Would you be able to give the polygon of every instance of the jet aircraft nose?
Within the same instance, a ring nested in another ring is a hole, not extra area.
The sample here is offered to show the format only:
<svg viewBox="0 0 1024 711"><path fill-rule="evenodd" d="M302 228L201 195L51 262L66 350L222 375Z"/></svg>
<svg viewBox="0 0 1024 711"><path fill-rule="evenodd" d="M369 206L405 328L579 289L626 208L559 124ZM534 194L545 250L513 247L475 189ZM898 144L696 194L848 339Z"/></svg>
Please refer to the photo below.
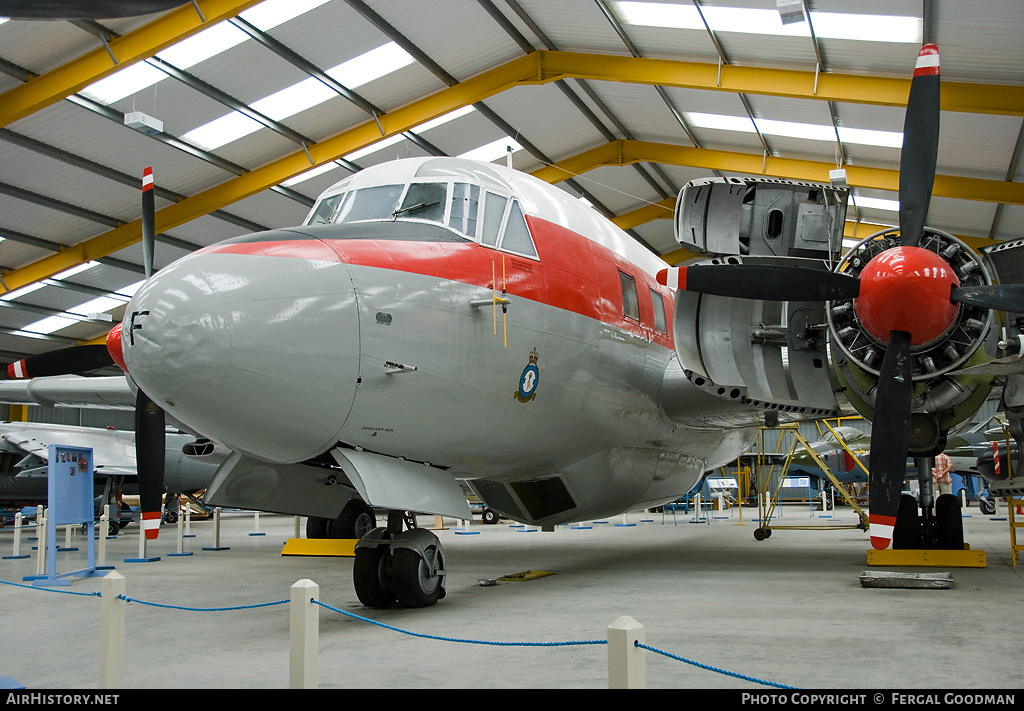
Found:
<svg viewBox="0 0 1024 711"><path fill-rule="evenodd" d="M122 331L124 359L130 376L150 397L183 423L239 452L271 461L292 462L316 456L333 446L352 406L359 369L358 318L355 294L347 265L324 244L308 239L297 254L285 241L296 236L284 233L263 233L259 242L223 243L186 257L158 272L139 290L128 307Z"/></svg>

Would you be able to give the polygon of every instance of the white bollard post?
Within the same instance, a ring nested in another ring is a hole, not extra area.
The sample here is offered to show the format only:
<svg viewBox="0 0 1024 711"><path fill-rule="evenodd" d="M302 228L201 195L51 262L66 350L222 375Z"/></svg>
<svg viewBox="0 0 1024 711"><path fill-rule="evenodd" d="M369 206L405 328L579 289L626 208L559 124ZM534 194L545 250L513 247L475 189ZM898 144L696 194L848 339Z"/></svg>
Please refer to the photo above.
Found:
<svg viewBox="0 0 1024 711"><path fill-rule="evenodd" d="M37 561L37 575L45 575L47 562L47 552L48 546L46 513L41 514L37 513Z"/></svg>
<svg viewBox="0 0 1024 711"><path fill-rule="evenodd" d="M105 566L106 549L106 545L109 526L109 506L105 505L103 514L101 516L99 522L97 553L97 566Z"/></svg>
<svg viewBox="0 0 1024 711"><path fill-rule="evenodd" d="M645 642L645 628L630 616L622 616L608 627L608 676L610 689L646 689L646 657L645 650L635 646L635 642Z"/></svg>
<svg viewBox="0 0 1024 711"><path fill-rule="evenodd" d="M967 511L967 506L966 489L960 489L960 495L961 511Z"/></svg>
<svg viewBox="0 0 1024 711"><path fill-rule="evenodd" d="M23 522L23 516L20 511L15 514L14 533L13 550L12 557L17 559L23 557L20 552L21 542L21 537Z"/></svg>
<svg viewBox="0 0 1024 711"><path fill-rule="evenodd" d="M220 507L215 507L213 516L214 520L214 548L221 548L220 541Z"/></svg>
<svg viewBox="0 0 1024 711"><path fill-rule="evenodd" d="M126 594L126 579L118 573L113 571L105 575L101 583L101 615L100 638L99 689L123 688L125 614L125 606L117 596Z"/></svg>
<svg viewBox="0 0 1024 711"><path fill-rule="evenodd" d="M146 559L146 544L147 540L145 534L145 530L143 526L142 516L140 507L139 520L138 519L139 527L139 532L138 559Z"/></svg>
<svg viewBox="0 0 1024 711"><path fill-rule="evenodd" d="M294 518L294 533L293 538L300 538L300 518L302 517L296 516Z"/></svg>
<svg viewBox="0 0 1024 711"><path fill-rule="evenodd" d="M191 504L186 501L184 508L185 528L184 535L191 538Z"/></svg>
<svg viewBox="0 0 1024 711"><path fill-rule="evenodd" d="M72 546L72 525L65 525L65 543L64 548L69 550Z"/></svg>
<svg viewBox="0 0 1024 711"><path fill-rule="evenodd" d="M318 625L319 619L318 606L310 601L319 597L319 585L308 579L303 579L296 582L291 588L290 617L290 655L289 688L317 688L319 672L318 663L319 631Z"/></svg>

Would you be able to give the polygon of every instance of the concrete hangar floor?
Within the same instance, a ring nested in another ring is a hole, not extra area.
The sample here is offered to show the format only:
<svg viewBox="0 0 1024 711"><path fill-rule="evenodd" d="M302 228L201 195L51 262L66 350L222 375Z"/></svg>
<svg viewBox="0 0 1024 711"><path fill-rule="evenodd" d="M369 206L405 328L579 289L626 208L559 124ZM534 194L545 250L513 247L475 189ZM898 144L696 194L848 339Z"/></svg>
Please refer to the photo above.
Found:
<svg viewBox="0 0 1024 711"><path fill-rule="evenodd" d="M139 556L134 524L107 542L106 561L127 579L126 608L125 689L284 689L289 683L289 605L252 606L289 599L291 585L306 578L320 585L320 601L347 614L319 605L319 688L527 689L608 688L607 645L515 646L467 643L606 641L608 626L625 614L643 625L647 646L722 671L715 671L647 651L647 688L774 690L772 684L807 689L944 689L1007 690L1024 688L1017 620L1024 595L1023 567L1011 567L1008 523L968 510L964 537L973 550L985 550L988 567L950 569L954 584L947 590L866 588L858 580L866 567L867 535L860 530L775 530L768 540L754 541L755 509L731 510L700 524L689 514L634 513L601 523L557 527L554 532L476 523L466 528L448 519L439 535L448 557L447 596L431 608L371 610L359 604L351 583L352 558L281 555L284 543L294 535L295 517L261 515L258 530L252 514L224 512L219 550L202 550L214 545L213 522L193 521L183 549L192 556L177 557L176 526L166 526L147 554L161 559L150 563L122 562ZM28 689L97 689L100 612L100 578L78 578L62 593L27 587L22 577L36 573L36 559L0 559L0 606L5 622L0 677L10 677ZM805 504L786 506L776 525L805 525L826 523ZM84 541L76 537L79 552L59 552L57 573L80 569L87 562ZM481 582L528 571L554 571L553 575L481 586ZM12 553L13 530L0 529L0 554ZM828 524L856 523L853 513L842 506ZM431 527L435 519L421 516L420 526ZM904 573L935 571L928 568L903 568ZM35 545L23 540L23 554Z"/></svg>

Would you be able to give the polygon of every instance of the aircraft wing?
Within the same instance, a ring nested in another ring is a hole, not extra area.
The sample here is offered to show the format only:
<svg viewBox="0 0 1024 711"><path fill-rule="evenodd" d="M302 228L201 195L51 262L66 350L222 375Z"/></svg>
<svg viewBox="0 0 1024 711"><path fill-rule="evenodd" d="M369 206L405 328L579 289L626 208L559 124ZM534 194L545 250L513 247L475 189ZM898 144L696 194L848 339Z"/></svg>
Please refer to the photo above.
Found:
<svg viewBox="0 0 1024 711"><path fill-rule="evenodd" d="M46 465L50 444L88 448L93 449L97 472L101 469L108 475L129 472L134 476L136 468L134 446L131 441L131 433L109 430L42 423L12 422L0 424L0 449L25 455L23 459L15 464L16 468L24 469Z"/></svg>
<svg viewBox="0 0 1024 711"><path fill-rule="evenodd" d="M0 380L0 402L14 404L29 404L53 406L118 409L134 409L136 396L125 376L89 377L71 375L46 377L23 380Z"/></svg>

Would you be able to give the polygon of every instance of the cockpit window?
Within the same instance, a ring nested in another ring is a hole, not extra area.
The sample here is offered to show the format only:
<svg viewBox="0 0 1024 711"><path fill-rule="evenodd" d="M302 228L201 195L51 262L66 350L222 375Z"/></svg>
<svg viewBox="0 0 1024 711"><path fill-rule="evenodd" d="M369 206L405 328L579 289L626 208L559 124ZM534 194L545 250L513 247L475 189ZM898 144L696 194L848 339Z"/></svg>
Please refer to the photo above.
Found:
<svg viewBox="0 0 1024 711"><path fill-rule="evenodd" d="M410 218L428 220L441 223L444 221L447 187L446 183L413 183L409 187L398 211L394 214L394 218Z"/></svg>
<svg viewBox="0 0 1024 711"><path fill-rule="evenodd" d="M472 183L424 180L407 184L369 186L335 194L319 199L304 224L308 225L370 221L430 222L446 226L468 239L495 248L535 258L537 251L518 200Z"/></svg>
<svg viewBox="0 0 1024 711"><path fill-rule="evenodd" d="M358 189L347 194L344 202L341 206L333 222L340 223L353 222L361 220L391 218L397 207L405 185L385 185Z"/></svg>
<svg viewBox="0 0 1024 711"><path fill-rule="evenodd" d="M462 183L454 183L453 188L449 225L454 229L471 237L476 237L476 228L480 190L479 186Z"/></svg>
<svg viewBox="0 0 1024 711"><path fill-rule="evenodd" d="M309 218L307 219L306 224L326 224L331 222L334 213L345 194L337 194L322 199L317 204Z"/></svg>
<svg viewBox="0 0 1024 711"><path fill-rule="evenodd" d="M508 199L495 193L487 192L485 196L483 225L481 237L481 243L490 246L496 246L499 239L506 206Z"/></svg>
<svg viewBox="0 0 1024 711"><path fill-rule="evenodd" d="M517 201L513 201L509 213L504 236L501 243L500 248L517 253L536 257L537 254L521 209Z"/></svg>

